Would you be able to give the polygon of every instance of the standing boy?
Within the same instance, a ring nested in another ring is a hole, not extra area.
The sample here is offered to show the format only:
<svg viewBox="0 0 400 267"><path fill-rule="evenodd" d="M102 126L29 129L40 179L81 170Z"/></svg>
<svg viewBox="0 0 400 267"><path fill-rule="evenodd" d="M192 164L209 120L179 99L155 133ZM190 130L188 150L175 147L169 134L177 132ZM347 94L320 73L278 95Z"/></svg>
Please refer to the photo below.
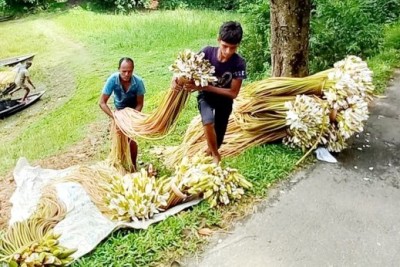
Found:
<svg viewBox="0 0 400 267"><path fill-rule="evenodd" d="M218 150L222 144L227 127L229 117L232 111L233 100L238 96L243 81L246 77L246 62L240 55L236 53L242 39L243 31L240 23L234 21L224 22L220 28L218 38L218 47L207 46L200 51L205 54L205 58L215 67L215 75L219 80L213 84L202 87L191 84L184 85L188 90L198 90L198 107L201 115L204 132L208 146L207 153L213 157L213 161L218 164L222 158Z"/></svg>

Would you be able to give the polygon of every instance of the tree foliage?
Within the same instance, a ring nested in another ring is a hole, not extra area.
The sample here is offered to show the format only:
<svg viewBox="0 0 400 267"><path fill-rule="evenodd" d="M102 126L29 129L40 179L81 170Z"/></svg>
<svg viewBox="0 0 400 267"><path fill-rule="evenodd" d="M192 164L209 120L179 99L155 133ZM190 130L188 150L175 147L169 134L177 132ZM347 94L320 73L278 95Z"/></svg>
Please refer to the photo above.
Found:
<svg viewBox="0 0 400 267"><path fill-rule="evenodd" d="M342 59L345 55L352 54L366 58L377 53L383 40L383 29L385 25L394 22L398 20L400 16L400 2L397 0L314 0L311 16L310 53L310 64L311 72L315 72L326 68L330 66L336 61ZM270 11L268 7L269 0L256 0L254 4L244 5L239 9L247 14L245 38L241 50L248 62L250 77L253 78L264 76L270 64L270 45L269 38L270 34L269 23Z"/></svg>

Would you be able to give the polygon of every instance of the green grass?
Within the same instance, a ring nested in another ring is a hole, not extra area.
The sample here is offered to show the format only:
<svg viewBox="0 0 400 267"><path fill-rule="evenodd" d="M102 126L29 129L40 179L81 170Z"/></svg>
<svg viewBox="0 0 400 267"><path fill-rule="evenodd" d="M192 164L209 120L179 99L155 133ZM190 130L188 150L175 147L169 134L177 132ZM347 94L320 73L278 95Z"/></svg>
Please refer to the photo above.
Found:
<svg viewBox="0 0 400 267"><path fill-rule="evenodd" d="M247 150L238 156L227 160L228 165L239 169L244 176L252 182L254 186L251 190L251 194L257 196L264 196L266 193L265 189L275 182L279 179L287 176L291 171L292 173L295 164L300 158L302 154L301 154L300 150L290 148L281 144L268 144Z"/></svg>
<svg viewBox="0 0 400 267"><path fill-rule="evenodd" d="M144 112L149 112L156 107L160 98L168 87L172 75L167 70L168 65L172 63L178 52L186 48L197 50L206 45L212 45L216 43L217 30L222 21L230 19L241 20L241 14L205 11L159 11L148 13L139 13L127 16L104 15L78 9L56 14L39 14L14 22L0 24L0 30L7 38L0 38L0 58L36 51L37 55L32 68L33 81L46 85L50 95L58 96L65 91L65 100L58 104L56 99L47 99L54 108L41 112L36 118L30 118L30 123L21 125L0 148L1 175L11 169L20 155L32 160L41 159L53 155L61 154L74 144L91 134L89 127L92 122L102 122L105 132L108 125L108 119L99 108L97 104L101 89L107 76L117 69L118 59L123 56L132 56L136 64L135 72L144 78L147 90ZM238 156L224 160L226 164L239 169L254 185L248 197L239 202L228 206L211 209L207 203L202 203L187 211L182 212L144 230L118 230L99 245L93 252L77 261L73 266L148 266L166 263L200 249L205 240L197 235L197 229L204 227L225 227L228 215L244 209L251 204L252 197L264 197L269 186L293 171L295 163L301 156L301 151L291 149L280 144L270 144L250 149ZM387 39L382 53L368 61L375 74L375 82L379 91L383 91L387 80L391 75L393 66L399 66L399 51L400 25L387 29ZM143 153L142 157L147 160L156 160L145 151L152 145L179 145L188 123L197 112L193 97L179 120L176 130L163 140L154 142L140 140L140 149ZM103 145L103 150L107 152L108 142Z"/></svg>
<svg viewBox="0 0 400 267"><path fill-rule="evenodd" d="M201 225L207 226L211 226L220 222L222 217L220 209L210 209L206 203L201 203L192 210L184 211L157 224L151 226L146 230L121 230L114 233L105 241L99 245L93 253L77 261L73 266L147 266L166 261L166 258L171 258L183 255L188 252L195 252L204 241L198 238L197 231ZM173 254L169 253L173 250Z"/></svg>
<svg viewBox="0 0 400 267"><path fill-rule="evenodd" d="M393 69L400 66L400 22L398 23L387 27L385 33L385 39L381 51L382 52L368 60L368 64L371 69L374 73L374 82L376 89L376 94L383 94L386 88L387 82L393 73Z"/></svg>

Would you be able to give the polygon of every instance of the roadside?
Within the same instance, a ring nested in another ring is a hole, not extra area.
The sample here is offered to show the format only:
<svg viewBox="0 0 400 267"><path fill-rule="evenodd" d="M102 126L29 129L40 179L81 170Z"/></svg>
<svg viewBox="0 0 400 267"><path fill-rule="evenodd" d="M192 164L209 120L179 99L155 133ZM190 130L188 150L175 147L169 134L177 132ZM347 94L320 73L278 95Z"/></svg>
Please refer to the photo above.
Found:
<svg viewBox="0 0 400 267"><path fill-rule="evenodd" d="M313 166L296 174L284 183L277 186L268 199L258 207L258 211L246 220L237 223L234 230L229 234L214 236L211 244L205 252L185 261L184 266L348 266L352 265L363 266L398 266L400 259L400 216L398 205L400 201L400 137L397 132L400 127L400 109L398 104L400 100L400 70L396 70L394 79L387 88L387 97L383 99L376 99L372 108L370 118L363 133L354 138L350 148L337 155L338 163L332 164L319 162Z"/></svg>

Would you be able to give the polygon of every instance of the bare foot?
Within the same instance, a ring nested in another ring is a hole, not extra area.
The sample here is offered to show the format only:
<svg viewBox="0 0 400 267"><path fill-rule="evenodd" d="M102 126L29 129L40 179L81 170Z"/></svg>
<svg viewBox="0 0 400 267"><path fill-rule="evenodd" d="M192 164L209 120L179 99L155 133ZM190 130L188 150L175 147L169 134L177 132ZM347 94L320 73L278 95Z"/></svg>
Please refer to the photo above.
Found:
<svg viewBox="0 0 400 267"><path fill-rule="evenodd" d="M214 155L213 158L213 163L217 164L218 165L219 164L221 160L221 156L219 155Z"/></svg>

